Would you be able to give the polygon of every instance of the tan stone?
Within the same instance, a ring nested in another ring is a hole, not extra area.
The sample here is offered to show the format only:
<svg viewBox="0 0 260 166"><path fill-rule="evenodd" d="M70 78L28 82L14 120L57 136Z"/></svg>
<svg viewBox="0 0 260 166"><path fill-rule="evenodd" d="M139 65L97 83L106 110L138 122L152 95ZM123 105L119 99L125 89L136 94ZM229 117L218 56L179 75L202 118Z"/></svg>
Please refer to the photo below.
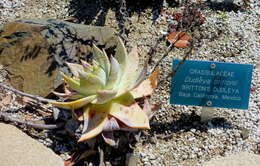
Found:
<svg viewBox="0 0 260 166"><path fill-rule="evenodd" d="M40 32L43 28L27 24L17 23L10 23L5 25L3 31L0 35L0 63L5 67L8 72L8 79L12 86L17 89L24 91L28 93L46 96L50 91L54 89L53 82L57 73L57 69L53 71L52 75L48 75L47 72L52 60L49 56L48 50L49 46L46 40L41 36Z"/></svg>
<svg viewBox="0 0 260 166"><path fill-rule="evenodd" d="M64 164L63 160L53 152L40 143L28 136L24 133L15 127L11 125L0 123L0 156L1 166L63 166Z"/></svg>
<svg viewBox="0 0 260 166"><path fill-rule="evenodd" d="M11 22L4 25L0 30L0 63L8 73L8 79L7 79L12 86L17 89L28 93L45 97L62 84L62 80L59 71L69 75L70 73L65 63L68 62L74 62L79 63L79 59L84 59L91 49L91 44L93 41L100 46L105 46L105 48L114 47L116 42L113 40L115 35L113 29L106 27L89 26L80 24L75 24L63 21L52 19L45 19L41 20L21 20L18 22Z"/></svg>
<svg viewBox="0 0 260 166"><path fill-rule="evenodd" d="M203 166L259 166L260 164L260 156L255 154L253 154L246 152L242 152L240 153L226 157L221 158L217 159L214 159L203 164Z"/></svg>

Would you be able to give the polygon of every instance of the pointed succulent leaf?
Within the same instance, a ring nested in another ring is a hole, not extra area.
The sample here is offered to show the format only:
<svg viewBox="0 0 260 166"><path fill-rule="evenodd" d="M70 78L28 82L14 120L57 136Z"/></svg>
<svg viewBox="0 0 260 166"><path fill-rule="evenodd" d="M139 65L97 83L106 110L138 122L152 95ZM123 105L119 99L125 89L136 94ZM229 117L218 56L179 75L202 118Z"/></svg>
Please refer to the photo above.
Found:
<svg viewBox="0 0 260 166"><path fill-rule="evenodd" d="M79 73L80 85L81 90L84 92L81 92L87 95L94 94L95 94L97 90L102 89L104 86L103 82L100 78L95 75L91 73Z"/></svg>
<svg viewBox="0 0 260 166"><path fill-rule="evenodd" d="M134 103L130 105L124 105L117 103L113 103L112 107L111 108L110 115L111 115L116 118L127 126L133 128L150 129L149 122L149 120L147 116L137 103Z"/></svg>
<svg viewBox="0 0 260 166"><path fill-rule="evenodd" d="M78 73L82 71L83 71L83 66L75 63L68 63L67 61L66 65L67 64L73 75L73 76L78 77Z"/></svg>
<svg viewBox="0 0 260 166"><path fill-rule="evenodd" d="M66 109L70 109L72 110L80 108L88 104L96 98L96 95L91 95L93 96L90 96L83 98L73 101L67 102L59 102L55 101L49 103L52 104L58 107Z"/></svg>
<svg viewBox="0 0 260 166"><path fill-rule="evenodd" d="M93 66L87 62L83 60L81 60L81 62L83 67L83 71L87 73L91 73L93 70Z"/></svg>
<svg viewBox="0 0 260 166"><path fill-rule="evenodd" d="M101 66L106 73L107 76L109 73L110 67L110 63L108 58L105 52L100 50L96 45L93 45L93 56L94 60L96 60Z"/></svg>
<svg viewBox="0 0 260 166"><path fill-rule="evenodd" d="M133 96L129 93L127 93L115 99L111 103L109 114L117 119L123 123L127 126L133 128L137 128L148 129L150 128L149 124L149 120L146 114L145 113L134 100Z"/></svg>
<svg viewBox="0 0 260 166"><path fill-rule="evenodd" d="M130 54L127 55L127 61L125 69L120 83L118 87L118 92L119 90L118 96L122 94L134 84L138 78L139 74L138 75L139 63L139 59L138 52L137 48L133 48Z"/></svg>
<svg viewBox="0 0 260 166"><path fill-rule="evenodd" d="M126 61L127 56L127 52L123 42L121 38L118 38L118 43L116 48L115 57L119 63L121 68L122 72L125 70L125 66L127 62Z"/></svg>
<svg viewBox="0 0 260 166"><path fill-rule="evenodd" d="M71 93L63 93L52 91L52 93L60 98L67 98L71 96Z"/></svg>
<svg viewBox="0 0 260 166"><path fill-rule="evenodd" d="M62 98L64 100L70 99L71 100L76 100L82 98L84 98L84 96L76 93L70 92L72 93L66 93L68 94L64 93L55 92L53 91L52 93L60 98Z"/></svg>
<svg viewBox="0 0 260 166"><path fill-rule="evenodd" d="M87 140L96 136L102 132L105 125L108 119L107 118L108 112L104 110L100 110L97 108L91 108L86 107L84 110L84 119L87 119L87 127L83 127L85 128L84 132L78 141L79 142L81 142Z"/></svg>
<svg viewBox="0 0 260 166"><path fill-rule="evenodd" d="M110 72L110 67L111 69L109 59L107 54L104 49L102 50L104 55L108 61L109 62L105 65L108 66L104 68L104 70L107 76L108 76Z"/></svg>
<svg viewBox="0 0 260 166"><path fill-rule="evenodd" d="M110 57L111 65L110 71L108 79L106 86L106 89L115 89L115 85L116 87L119 82L120 81L122 72L121 71L120 65L116 59L112 56Z"/></svg>
<svg viewBox="0 0 260 166"><path fill-rule="evenodd" d="M81 89L80 87L80 83L74 79L69 77L62 73L61 74L66 83L68 84L69 88L70 88L80 93Z"/></svg>
<svg viewBox="0 0 260 166"><path fill-rule="evenodd" d="M102 81L103 85L105 85L107 81L107 77L106 73L100 65L95 61L93 61L93 69L92 73L98 77L100 77L98 78Z"/></svg>

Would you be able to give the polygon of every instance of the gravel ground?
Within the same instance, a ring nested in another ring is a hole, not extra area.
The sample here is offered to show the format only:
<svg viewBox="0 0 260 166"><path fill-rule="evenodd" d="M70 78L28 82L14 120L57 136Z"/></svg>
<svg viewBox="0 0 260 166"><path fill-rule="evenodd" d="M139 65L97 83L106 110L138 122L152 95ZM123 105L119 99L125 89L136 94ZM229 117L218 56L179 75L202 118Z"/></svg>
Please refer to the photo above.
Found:
<svg viewBox="0 0 260 166"><path fill-rule="evenodd" d="M48 18L57 18L61 19L66 17L68 15L67 12L66 6L67 2L64 0L56 0L58 1L52 0L1 0L0 3L0 24L5 23L3 22L19 19L27 19Z"/></svg>
<svg viewBox="0 0 260 166"><path fill-rule="evenodd" d="M189 59L206 60L252 64L254 65L253 74L252 86L255 90L251 92L250 97L249 110L225 109L215 109L214 114L214 118L209 122L205 123L201 123L199 119L200 112L201 107L182 106L172 105L169 104L169 90L170 80L165 80L166 75L171 71L171 64L172 58L176 58L181 59L185 54L185 49L174 50L164 59L160 65L161 69L160 80L163 80L157 89L152 99L153 103L159 103L162 105L151 122L152 130L143 132L141 140L136 146L135 150L136 154L141 156L140 165L153 166L166 165L166 166L183 165L201 165L205 161L222 156L225 156L243 151L255 153L259 153L260 149L260 55L260 1L251 1L250 9L224 12L219 10L214 10L207 7L202 10L207 20L200 28L200 39L195 51L189 57ZM21 18L44 18L48 17L57 18L68 18L66 4L70 3L63 0L56 1L52 0L39 1L35 0L0 0L0 7L0 24L6 21ZM154 44L159 35L167 31L167 20L164 16L160 16L154 23L151 15L152 9L146 8L139 17L135 13L130 17L126 28L129 30L128 43L129 49L136 44L139 48L141 53L144 57ZM104 23L118 30L114 9L109 10ZM157 49L158 51L152 59L151 66L155 64L167 48L165 42L161 42ZM178 8L169 7L164 3L164 11L175 11L180 9Z"/></svg>

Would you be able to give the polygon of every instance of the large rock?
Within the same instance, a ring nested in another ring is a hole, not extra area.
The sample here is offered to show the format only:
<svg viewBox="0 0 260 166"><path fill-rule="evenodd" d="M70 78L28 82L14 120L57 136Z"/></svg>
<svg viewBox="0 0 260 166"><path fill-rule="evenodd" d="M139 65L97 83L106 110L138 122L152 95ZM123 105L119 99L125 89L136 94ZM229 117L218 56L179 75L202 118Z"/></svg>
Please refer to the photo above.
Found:
<svg viewBox="0 0 260 166"><path fill-rule="evenodd" d="M63 166L64 164L63 160L53 152L40 143L28 136L26 134L19 130L15 127L11 125L0 123L0 134L1 132L0 139L0 156L1 166Z"/></svg>
<svg viewBox="0 0 260 166"><path fill-rule="evenodd" d="M241 153L234 155L213 160L210 161L205 163L203 166L259 166L260 164L260 156L255 154L253 154L246 152L241 152Z"/></svg>
<svg viewBox="0 0 260 166"><path fill-rule="evenodd" d="M23 20L15 22L11 22L4 25L0 30L0 64L2 64L9 74L8 77L10 84L16 88L25 92L37 95L46 96L53 90L59 86L62 82L58 70L69 74L68 68L66 67L65 62L79 62L80 57L84 59L89 52L91 43L94 42L98 45L105 47L114 47L116 43L114 32L111 28L107 27L88 26L86 25L77 24L51 19L47 19L43 20L34 21L30 20Z"/></svg>

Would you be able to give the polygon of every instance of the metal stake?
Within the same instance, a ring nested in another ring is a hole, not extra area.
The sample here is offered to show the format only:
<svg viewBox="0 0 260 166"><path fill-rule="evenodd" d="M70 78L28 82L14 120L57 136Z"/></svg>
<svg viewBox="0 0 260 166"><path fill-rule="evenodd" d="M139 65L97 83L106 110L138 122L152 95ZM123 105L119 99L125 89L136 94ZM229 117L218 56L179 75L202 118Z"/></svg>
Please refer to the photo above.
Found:
<svg viewBox="0 0 260 166"><path fill-rule="evenodd" d="M202 121L204 123L210 121L213 117L214 119L214 111L213 113L214 109L213 107L208 107L204 106L203 108L202 106L201 112L201 116L200 114L201 119L201 123Z"/></svg>
<svg viewBox="0 0 260 166"><path fill-rule="evenodd" d="M211 102L210 100L206 102L206 106L203 106L201 110L201 116L200 114L201 120L201 122L205 123L206 122L210 121L213 117L214 119L214 108L211 106L213 105L212 100ZM213 63L209 66L210 70L214 70L216 69L216 65L217 64Z"/></svg>

